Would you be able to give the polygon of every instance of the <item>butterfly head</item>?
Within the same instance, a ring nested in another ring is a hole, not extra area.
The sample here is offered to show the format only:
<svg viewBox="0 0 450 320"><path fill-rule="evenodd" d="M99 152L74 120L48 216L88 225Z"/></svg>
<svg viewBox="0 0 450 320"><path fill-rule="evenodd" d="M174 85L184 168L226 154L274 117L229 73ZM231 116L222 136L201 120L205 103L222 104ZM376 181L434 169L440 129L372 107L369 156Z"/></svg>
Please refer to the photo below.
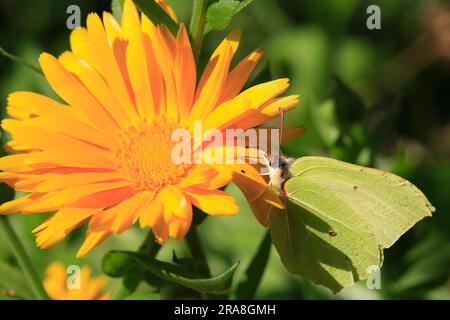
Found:
<svg viewBox="0 0 450 320"><path fill-rule="evenodd" d="M294 160L293 158L288 158L281 155L265 154L263 159L263 163L265 167L268 171L269 180L269 184L272 189L279 194L283 192L283 187L284 183L290 178L289 169Z"/></svg>

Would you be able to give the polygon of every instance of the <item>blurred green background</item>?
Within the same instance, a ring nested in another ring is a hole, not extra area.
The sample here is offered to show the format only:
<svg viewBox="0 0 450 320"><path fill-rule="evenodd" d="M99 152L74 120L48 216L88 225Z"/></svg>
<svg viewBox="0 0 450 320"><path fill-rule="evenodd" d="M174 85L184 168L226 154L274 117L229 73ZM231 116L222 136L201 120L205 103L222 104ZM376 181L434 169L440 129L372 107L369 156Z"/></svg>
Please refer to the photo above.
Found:
<svg viewBox="0 0 450 320"><path fill-rule="evenodd" d="M364 281L333 296L328 290L291 275L284 269L274 248L256 298L294 299L450 299L450 56L450 8L447 1L418 0L382 0L378 1L344 0L256 0L238 15L225 31L208 33L203 50L203 62L228 31L239 25L244 30L238 59L261 45L266 51L265 59L256 71L251 84L279 77L289 77L292 83L290 93L300 93L302 100L299 107L287 114L287 125L304 125L307 131L302 137L286 146L283 151L290 156L324 155L359 164L373 166L399 174L414 183L422 190L437 209L435 216L420 222L385 253L385 261L381 273L381 290L368 290ZM66 7L77 3L82 10L83 24L88 13L109 10L110 2L105 0L28 0L24 1L0 0L0 45L11 52L35 64L40 52L45 51L57 55L69 48L69 31L66 27ZM238 189L232 185L227 190L237 198L242 208L237 217L208 217L199 228L213 272L218 274L239 259L242 263L236 279L240 277L262 240L265 230L257 223ZM10 218L41 274L53 260L60 260L67 264L90 264L99 275L101 257L110 249L137 249L147 232L136 227L119 236L114 236L83 259L76 259L75 254L82 242L85 228L79 229L49 251L35 248L31 230L49 215L17 216ZM0 57L0 104L3 118L7 95L16 90L29 90L56 97L41 77L24 67ZM367 7L376 3L381 9L381 30L370 30L366 27ZM188 24L191 11L191 0L169 0L181 20ZM0 233L0 262L15 266L16 262L4 236ZM170 260L173 248L179 256L187 255L185 245L171 241L163 249L159 257ZM118 282L111 280L110 289ZM9 275L0 272L0 278Z"/></svg>

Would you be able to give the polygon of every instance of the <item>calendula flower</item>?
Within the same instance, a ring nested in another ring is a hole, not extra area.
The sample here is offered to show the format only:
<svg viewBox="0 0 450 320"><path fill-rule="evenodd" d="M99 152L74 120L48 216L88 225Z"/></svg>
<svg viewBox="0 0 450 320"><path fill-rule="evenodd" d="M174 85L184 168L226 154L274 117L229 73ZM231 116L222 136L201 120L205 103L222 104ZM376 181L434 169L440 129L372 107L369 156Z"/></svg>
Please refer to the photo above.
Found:
<svg viewBox="0 0 450 320"><path fill-rule="evenodd" d="M105 293L104 289L107 283L107 277L103 276L95 277L91 277L91 268L88 266L84 266L72 274L68 274L66 269L61 262L53 262L47 267L43 284L46 291L49 297L54 300L105 300L109 298L109 293Z"/></svg>
<svg viewBox="0 0 450 320"><path fill-rule="evenodd" d="M84 223L89 223L86 238L77 256L83 256L112 234L123 232L139 221L141 227L151 228L158 242L163 243L170 237L181 240L188 231L192 220L192 204L210 215L234 215L239 209L232 197L219 189L234 180L244 191L251 202L258 200L271 204L280 205L275 195L267 194L267 183L251 165L175 164L170 157L175 144L170 137L174 129L183 128L192 132L194 122L202 121L204 129L251 128L277 116L280 108L287 110L298 104L298 96L278 97L290 86L286 78L257 85L240 93L262 54L258 48L234 67L229 67L240 42L240 30L233 31L215 50L197 84L196 66L186 29L182 24L174 37L165 26L156 26L144 15L139 15L131 0L125 0L121 24L108 12L103 13L103 22L97 14L90 14L87 19L87 27L75 29L70 36L71 50L56 58L44 52L38 60L49 84L65 103L32 92L15 92L9 96L7 110L10 117L2 122L3 129L11 134L12 140L5 145L13 154L0 159L0 179L16 189L28 194L0 206L1 214L19 213L56 212L53 216L34 230L39 247L47 248L64 238L70 232ZM160 1L164 8L173 15L173 11Z"/></svg>

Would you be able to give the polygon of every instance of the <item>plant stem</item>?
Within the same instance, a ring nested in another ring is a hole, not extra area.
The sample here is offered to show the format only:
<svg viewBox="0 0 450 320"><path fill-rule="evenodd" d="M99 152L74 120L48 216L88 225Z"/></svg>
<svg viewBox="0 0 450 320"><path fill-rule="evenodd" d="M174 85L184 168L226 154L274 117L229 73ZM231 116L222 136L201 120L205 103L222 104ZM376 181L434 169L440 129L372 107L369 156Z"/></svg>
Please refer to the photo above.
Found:
<svg viewBox="0 0 450 320"><path fill-rule="evenodd" d="M150 231L146 238L140 247L137 253L146 254L154 258L159 251L161 247L161 245L155 241L155 238L152 232Z"/></svg>
<svg viewBox="0 0 450 320"><path fill-rule="evenodd" d="M44 300L48 300L49 298L35 269L32 264L31 260L27 254L21 242L10 223L6 216L0 216L0 222L4 229L6 236L10 242L12 246L20 266L26 275L30 283L32 289L37 299Z"/></svg>
<svg viewBox="0 0 450 320"><path fill-rule="evenodd" d="M112 294L110 300L121 300L132 294L136 289L139 285L142 280L142 277L138 277L136 278L127 280L125 277L121 282L116 288ZM147 255L151 257L155 257L159 251L161 247L158 243L156 243L152 232L150 231L146 238L140 247L138 251L139 253ZM125 281L127 283L125 286Z"/></svg>
<svg viewBox="0 0 450 320"><path fill-rule="evenodd" d="M190 33L193 40L193 50L195 59L197 60L199 56L204 36L204 32L206 23L207 0L194 0L193 8L190 27Z"/></svg>
<svg viewBox="0 0 450 320"><path fill-rule="evenodd" d="M200 274L204 277L209 278L212 276L211 275L205 254L201 243L198 236L198 233L195 226L192 225L190 230L185 238L186 243L191 254L194 260L198 261L198 270Z"/></svg>
<svg viewBox="0 0 450 320"><path fill-rule="evenodd" d="M21 58L18 57L10 53L5 50L0 46L0 54L9 59L13 61L21 64L27 67L41 75L43 75L42 71L37 67Z"/></svg>

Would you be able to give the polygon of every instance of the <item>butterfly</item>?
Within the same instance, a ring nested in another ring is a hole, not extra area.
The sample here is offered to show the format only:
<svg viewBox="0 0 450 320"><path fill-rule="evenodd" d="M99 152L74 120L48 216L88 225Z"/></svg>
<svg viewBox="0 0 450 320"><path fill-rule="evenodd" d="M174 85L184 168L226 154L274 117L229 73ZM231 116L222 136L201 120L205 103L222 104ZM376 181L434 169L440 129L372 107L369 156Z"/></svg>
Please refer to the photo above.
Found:
<svg viewBox="0 0 450 320"><path fill-rule="evenodd" d="M292 273L302 276L335 292L369 276L373 271L380 269L383 259L383 249L388 248L396 242L398 238L424 217L430 216L435 209L419 189L405 179L390 173L329 158L310 156L294 159L284 156L279 147L286 134L281 133L277 152L271 153L260 151L260 165L267 171L261 174L268 176L266 180L261 176L255 177L255 172L247 173L247 178L259 182L257 191L249 203L258 221L269 228L272 241L285 267ZM284 114L281 110L281 130L283 132Z"/></svg>

